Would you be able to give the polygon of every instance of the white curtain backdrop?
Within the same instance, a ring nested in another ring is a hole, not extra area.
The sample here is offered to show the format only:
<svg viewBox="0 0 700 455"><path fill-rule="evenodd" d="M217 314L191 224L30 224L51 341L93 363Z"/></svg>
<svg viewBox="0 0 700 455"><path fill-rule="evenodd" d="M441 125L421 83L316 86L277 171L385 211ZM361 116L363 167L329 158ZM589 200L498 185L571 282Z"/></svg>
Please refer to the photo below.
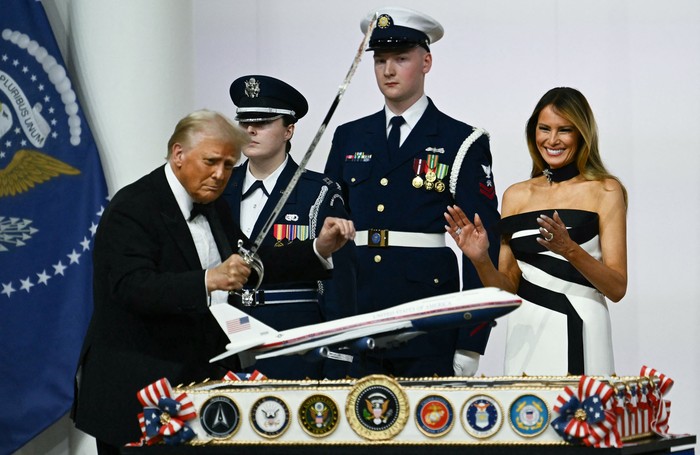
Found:
<svg viewBox="0 0 700 455"><path fill-rule="evenodd" d="M698 434L700 423L695 407L699 401L696 380L700 375L697 353L700 291L700 247L693 227L700 223L700 78L700 3L693 0L610 0L430 1L405 0L396 4L424 11L443 23L446 36L432 47L434 61L425 90L442 111L490 132L498 197L511 184L528 178L530 163L524 139L524 125L537 100L548 88L565 85L579 88L589 100L599 123L602 156L609 169L623 181L630 194L628 220L629 284L626 298L611 306L617 375L636 375L644 364L673 377L671 431ZM149 0L44 0L46 8L99 144L111 194L163 162L165 144L176 121L189 111L206 106L232 117L236 112L228 96L228 85L241 74L260 73L281 78L298 88L309 100L310 112L297 126L292 153L298 161L307 149L348 70L362 38L358 23L371 10L384 4L375 1L279 0ZM366 54L308 167L322 172L335 126L381 109L383 101L374 81L371 54ZM19 454L93 453L92 442L81 444L69 436L71 425L65 418L21 450ZM502 374L504 323L495 330L478 374Z"/></svg>

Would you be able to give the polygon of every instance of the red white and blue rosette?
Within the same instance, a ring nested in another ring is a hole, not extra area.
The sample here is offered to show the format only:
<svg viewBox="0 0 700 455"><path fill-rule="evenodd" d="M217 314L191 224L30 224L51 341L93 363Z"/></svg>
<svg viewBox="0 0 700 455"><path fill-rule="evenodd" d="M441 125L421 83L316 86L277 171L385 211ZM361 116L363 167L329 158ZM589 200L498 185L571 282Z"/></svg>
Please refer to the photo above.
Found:
<svg viewBox="0 0 700 455"><path fill-rule="evenodd" d="M192 439L196 436L194 431L185 423L197 416L194 404L189 396L185 392L175 396L167 378L163 378L138 391L137 396L144 408L142 413L138 414L142 435L141 440L137 442L128 444L128 446L148 446L163 442L169 445L179 445Z"/></svg>
<svg viewBox="0 0 700 455"><path fill-rule="evenodd" d="M252 373L238 372L228 371L222 380L227 381L237 382L242 381L254 381L267 380L268 378L262 373L255 369Z"/></svg>
<svg viewBox="0 0 700 455"><path fill-rule="evenodd" d="M569 442L577 442L585 445L599 448L616 447L623 447L616 425L616 415L613 408L614 398L614 389L606 383L587 376L581 376L578 387L567 386L557 398L553 410L560 415L552 421L552 426L563 439Z"/></svg>
<svg viewBox="0 0 700 455"><path fill-rule="evenodd" d="M668 435L669 426L668 422L670 415L671 401L663 398L666 393L672 388L674 381L663 374L659 373L655 369L643 366L640 372L640 376L648 377L651 382L648 392L648 402L652 412L651 429L660 436Z"/></svg>

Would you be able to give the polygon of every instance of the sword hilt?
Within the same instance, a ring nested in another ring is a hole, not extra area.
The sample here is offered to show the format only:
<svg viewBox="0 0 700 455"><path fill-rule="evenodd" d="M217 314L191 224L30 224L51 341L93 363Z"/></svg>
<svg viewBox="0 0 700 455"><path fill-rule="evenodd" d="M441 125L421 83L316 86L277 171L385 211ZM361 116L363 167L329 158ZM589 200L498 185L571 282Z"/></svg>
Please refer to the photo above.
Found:
<svg viewBox="0 0 700 455"><path fill-rule="evenodd" d="M238 253L242 258L246 264L250 266L258 275L258 282L252 290L248 289L240 291L235 291L235 293L240 295L244 306L248 301L250 305L253 301L253 294L260 288L264 275L264 265L257 253L245 247L243 241L239 239L238 244Z"/></svg>

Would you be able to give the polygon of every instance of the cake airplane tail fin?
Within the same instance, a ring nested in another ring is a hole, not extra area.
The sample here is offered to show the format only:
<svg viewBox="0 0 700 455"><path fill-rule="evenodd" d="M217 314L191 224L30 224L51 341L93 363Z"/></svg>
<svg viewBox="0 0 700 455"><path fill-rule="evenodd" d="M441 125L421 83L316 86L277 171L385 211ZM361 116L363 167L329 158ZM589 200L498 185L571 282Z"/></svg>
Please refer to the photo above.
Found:
<svg viewBox="0 0 700 455"><path fill-rule="evenodd" d="M211 359L210 364L235 354L238 354L260 345L274 336L278 332L267 325L235 307L228 304L220 304L209 307L211 312L230 341L227 345L225 352Z"/></svg>

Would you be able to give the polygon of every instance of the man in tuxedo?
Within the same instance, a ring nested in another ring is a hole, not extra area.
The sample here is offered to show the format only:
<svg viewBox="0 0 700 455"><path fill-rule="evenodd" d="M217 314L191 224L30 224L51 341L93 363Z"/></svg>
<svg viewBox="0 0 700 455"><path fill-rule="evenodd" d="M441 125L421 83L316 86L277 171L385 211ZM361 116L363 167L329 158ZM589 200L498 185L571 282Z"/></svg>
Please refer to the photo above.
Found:
<svg viewBox="0 0 700 455"><path fill-rule="evenodd" d="M96 233L93 253L94 267L94 312L84 343L76 376L76 392L72 415L78 428L96 437L99 453L118 453L118 447L141 438L137 415L142 410L135 394L142 388L165 376L173 385L220 378L236 364L220 365L210 364L209 359L224 351L227 340L209 310L210 305L227 304L228 293L242 288L248 280L258 280L246 261L231 249L240 240L249 241L231 217L227 204L220 198L243 146L248 143L248 135L217 112L202 110L190 114L178 123L168 143L167 163L117 192L104 213ZM354 235L352 223L347 220L328 218L315 242L302 242L283 248L260 248L259 253L265 268L265 282L326 278L329 274L328 257Z"/></svg>
<svg viewBox="0 0 700 455"><path fill-rule="evenodd" d="M373 51L375 78L386 103L382 111L340 126L336 130L324 173L343 187L346 205L358 231L355 241L358 257L358 308L361 313L379 310L417 299L454 292L460 290L460 274L457 258L445 241L445 212L448 205L458 204L471 217L478 212L490 236L492 261L496 262L500 243L494 228L499 219L488 138L484 131L456 120L439 111L424 91L425 79L431 68L433 59L430 47L443 36L443 27L427 14L400 7L386 7L370 13L360 24L365 34L372 21L374 26L367 51ZM484 353L490 326L433 332L411 340L402 347L384 352L368 352L359 366L357 376L373 373L389 373L397 376L472 375L476 372L480 355ZM463 261L462 289L481 288L481 283L470 261ZM468 90L463 84L453 93L459 97Z"/></svg>

